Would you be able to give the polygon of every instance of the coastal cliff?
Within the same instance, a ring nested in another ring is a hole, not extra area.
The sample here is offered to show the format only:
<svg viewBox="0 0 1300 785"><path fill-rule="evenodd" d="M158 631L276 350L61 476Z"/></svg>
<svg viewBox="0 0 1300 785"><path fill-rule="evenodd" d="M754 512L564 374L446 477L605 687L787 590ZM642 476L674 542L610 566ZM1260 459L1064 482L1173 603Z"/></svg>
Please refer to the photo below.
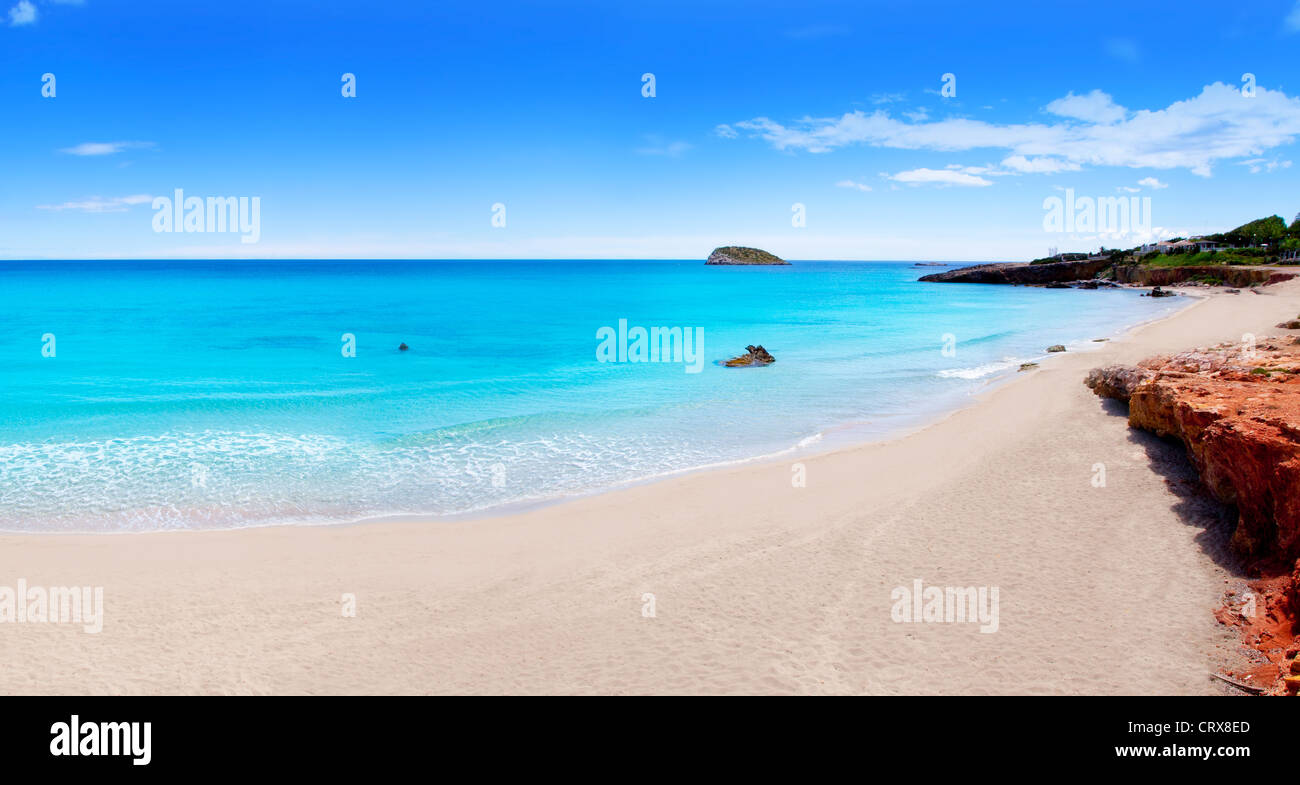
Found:
<svg viewBox="0 0 1300 785"><path fill-rule="evenodd" d="M1300 337L1262 339L1255 346L1234 343L1145 360L1136 366L1110 366L1093 370L1084 382L1098 395L1129 403L1129 426L1180 439L1205 486L1221 501L1235 507L1239 517L1230 542L1233 549L1250 562L1252 571L1259 576L1241 607L1225 608L1218 614L1221 621L1240 627L1246 644L1256 649L1269 663L1253 671L1251 685L1263 682L1275 693L1300 682L1291 672L1296 667L1296 625L1300 620Z"/></svg>
<svg viewBox="0 0 1300 785"><path fill-rule="evenodd" d="M736 246L716 247L706 261L706 265L789 265L790 263L772 254L760 249Z"/></svg>
<svg viewBox="0 0 1300 785"><path fill-rule="evenodd" d="M1131 265L1117 265L1114 278L1118 282L1146 286L1166 286L1189 281L1212 281L1228 286L1240 288L1277 283L1295 277L1292 273L1280 272L1266 268L1255 268L1243 266L1180 266L1170 267Z"/></svg>
<svg viewBox="0 0 1300 785"><path fill-rule="evenodd" d="M1019 263L1000 263L977 265L922 276L919 280L925 282L945 282L1007 284L1044 284L1094 278L1112 264L1108 259L1054 262L1041 264Z"/></svg>

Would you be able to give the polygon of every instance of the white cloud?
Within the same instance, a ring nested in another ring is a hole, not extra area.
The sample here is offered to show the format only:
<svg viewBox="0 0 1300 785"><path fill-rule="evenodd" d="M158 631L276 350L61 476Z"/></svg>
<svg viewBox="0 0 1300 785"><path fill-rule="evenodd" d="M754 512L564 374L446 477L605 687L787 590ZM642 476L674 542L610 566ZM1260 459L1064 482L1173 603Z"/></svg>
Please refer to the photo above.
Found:
<svg viewBox="0 0 1300 785"><path fill-rule="evenodd" d="M138 194L107 199L97 196L89 197L80 201L71 201L56 205L38 205L36 209L55 211L73 210L89 213L123 212L133 205L152 203L152 195Z"/></svg>
<svg viewBox="0 0 1300 785"><path fill-rule="evenodd" d="M10 26L20 26L33 24L37 21L38 15L36 7L28 0L20 0L17 4L10 9L8 13Z"/></svg>
<svg viewBox="0 0 1300 785"><path fill-rule="evenodd" d="M1154 177L1147 177L1138 181L1138 185L1146 187L1155 190L1163 189L1168 187L1168 183L1163 183Z"/></svg>
<svg viewBox="0 0 1300 785"><path fill-rule="evenodd" d="M1095 89L1085 95L1076 95L1070 91L1065 97L1054 100L1046 106L1046 111L1056 115L1081 120L1092 123L1109 124L1122 120L1127 114L1127 110L1114 102L1111 96L1099 90Z"/></svg>
<svg viewBox="0 0 1300 785"><path fill-rule="evenodd" d="M1257 174L1263 172L1272 172L1277 170L1290 168L1293 163L1289 160L1282 160L1278 158L1269 159L1261 158L1255 158L1238 162L1240 165L1248 167L1251 174Z"/></svg>
<svg viewBox="0 0 1300 785"><path fill-rule="evenodd" d="M1279 91L1258 87L1255 99L1244 100L1237 86L1217 83L1204 87L1199 95L1156 110L1136 110L1117 122L1071 122L1003 124L960 118L910 123L893 117L885 110L849 112L837 118L805 118L788 126L764 116L736 123L731 126L763 139L779 150L799 149L819 154L854 144L888 148L942 151L963 151L984 148L1002 149L1028 160L1045 155L1075 166L1109 166L1158 169L1186 169L1203 176L1209 176L1215 163L1228 159L1256 157L1273 148L1292 143L1300 133L1300 100Z"/></svg>
<svg viewBox="0 0 1300 785"><path fill-rule="evenodd" d="M128 149L148 148L153 146L153 142L113 142L103 143L87 142L68 148L63 148L59 152L80 156L89 156L112 155Z"/></svg>
<svg viewBox="0 0 1300 785"><path fill-rule="evenodd" d="M951 168L940 170L925 168L920 168L912 170L902 171L889 177L894 181L911 185L934 184L941 185L982 187L992 185L991 181L977 175Z"/></svg>
<svg viewBox="0 0 1300 785"><path fill-rule="evenodd" d="M837 182L836 185L837 187L854 189L865 192L873 191L872 189L868 184L859 183L849 179L845 179Z"/></svg>
<svg viewBox="0 0 1300 785"><path fill-rule="evenodd" d="M731 139L737 138L738 132L728 124L720 124L714 128L715 134L722 138Z"/></svg>
<svg viewBox="0 0 1300 785"><path fill-rule="evenodd" d="M1002 166L1020 173L1054 173L1064 171L1076 171L1081 168L1078 164L1048 156L1042 156L1031 159L1021 155L1015 155L1005 158L1002 162Z"/></svg>
<svg viewBox="0 0 1300 785"><path fill-rule="evenodd" d="M1300 32L1300 0L1298 0L1295 6L1284 20L1284 26L1287 31L1292 32Z"/></svg>

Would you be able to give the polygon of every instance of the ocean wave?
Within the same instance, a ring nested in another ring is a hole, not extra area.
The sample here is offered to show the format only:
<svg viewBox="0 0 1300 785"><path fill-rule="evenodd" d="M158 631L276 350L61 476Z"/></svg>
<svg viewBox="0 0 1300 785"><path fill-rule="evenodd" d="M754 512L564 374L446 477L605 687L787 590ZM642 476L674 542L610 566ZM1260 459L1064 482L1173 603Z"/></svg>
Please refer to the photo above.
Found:
<svg viewBox="0 0 1300 785"><path fill-rule="evenodd" d="M1011 358L1000 362L995 362L972 367L940 370L936 375L943 378L954 378L968 380L980 379L1015 367L1020 360Z"/></svg>

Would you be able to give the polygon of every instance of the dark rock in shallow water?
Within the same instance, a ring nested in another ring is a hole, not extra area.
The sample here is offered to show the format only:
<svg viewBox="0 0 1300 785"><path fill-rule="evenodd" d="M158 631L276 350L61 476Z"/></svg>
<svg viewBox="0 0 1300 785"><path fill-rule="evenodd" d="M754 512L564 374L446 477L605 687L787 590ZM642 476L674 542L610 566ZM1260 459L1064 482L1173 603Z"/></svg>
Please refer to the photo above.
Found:
<svg viewBox="0 0 1300 785"><path fill-rule="evenodd" d="M1056 353L1065 352L1066 350L1065 346L1057 344L1059 345L1053 345L1047 348L1047 353Z"/></svg>
<svg viewBox="0 0 1300 785"><path fill-rule="evenodd" d="M1155 286L1149 294L1150 297L1170 297L1177 296L1176 293L1165 291L1159 286Z"/></svg>
<svg viewBox="0 0 1300 785"><path fill-rule="evenodd" d="M1022 372L1028 370L1030 370L1038 366L1038 363L1034 362L1027 362L1021 364L1017 372Z"/></svg>
<svg viewBox="0 0 1300 785"><path fill-rule="evenodd" d="M774 362L775 358L760 345L751 345L746 347L747 353L738 357L725 361L726 367L737 367L760 366L768 365Z"/></svg>
<svg viewBox="0 0 1300 785"><path fill-rule="evenodd" d="M409 350L409 346L403 342L398 347L399 351L405 351Z"/></svg>
<svg viewBox="0 0 1300 785"><path fill-rule="evenodd" d="M1044 288L1055 289L1068 289L1072 287L1065 283L1061 282L1053 282L1046 284Z"/></svg>
<svg viewBox="0 0 1300 785"><path fill-rule="evenodd" d="M788 262L768 252L754 248L735 246L718 247L711 253L706 262L707 265L790 265Z"/></svg>

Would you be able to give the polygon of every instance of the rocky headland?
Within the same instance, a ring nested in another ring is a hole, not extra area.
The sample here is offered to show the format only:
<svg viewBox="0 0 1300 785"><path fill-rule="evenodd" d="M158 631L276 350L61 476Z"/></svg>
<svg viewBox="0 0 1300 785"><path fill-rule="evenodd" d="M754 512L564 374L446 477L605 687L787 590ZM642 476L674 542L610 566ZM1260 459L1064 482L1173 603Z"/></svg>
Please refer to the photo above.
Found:
<svg viewBox="0 0 1300 785"><path fill-rule="evenodd" d="M790 263L768 252L755 248L736 246L716 247L706 261L706 265L789 265Z"/></svg>
<svg viewBox="0 0 1300 785"><path fill-rule="evenodd" d="M923 276L918 280L926 282L950 282L1004 284L1044 284L1094 278L1112 264L1108 259L1086 261L1065 261L1040 264L1020 263L995 263L969 266Z"/></svg>
<svg viewBox="0 0 1300 785"><path fill-rule="evenodd" d="M1245 643L1259 653L1261 661L1238 686L1261 687L1274 694L1300 689L1300 665L1297 661L1296 638L1300 621L1300 337L1282 336L1246 343L1234 343L1148 359L1135 366L1115 365L1092 370L1085 382L1097 395L1128 403L1129 426L1181 441L1205 486L1219 500L1234 507L1238 517L1229 545L1246 561L1255 580L1249 593L1218 611L1220 621L1239 627Z"/></svg>

